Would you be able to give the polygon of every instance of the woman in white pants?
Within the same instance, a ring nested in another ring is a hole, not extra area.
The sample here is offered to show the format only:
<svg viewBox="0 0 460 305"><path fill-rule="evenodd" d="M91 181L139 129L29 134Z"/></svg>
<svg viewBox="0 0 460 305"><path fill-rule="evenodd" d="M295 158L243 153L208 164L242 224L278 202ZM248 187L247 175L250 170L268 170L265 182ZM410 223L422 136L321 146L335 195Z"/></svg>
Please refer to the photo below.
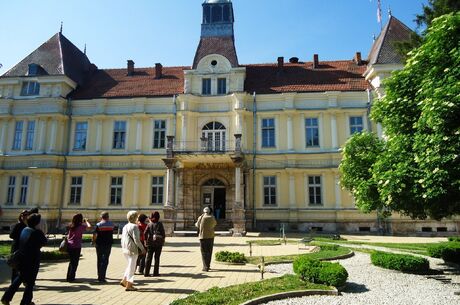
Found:
<svg viewBox="0 0 460 305"><path fill-rule="evenodd" d="M134 275L136 267L137 258L139 254L145 254L145 250L140 240L140 233L136 221L139 214L135 211L129 211L127 214L127 218L128 222L123 228L121 240L121 245L123 253L127 261L127 266L125 270L123 278L119 284L126 288L125 291L135 291L138 289L133 286L134 282ZM142 249L141 252L138 250Z"/></svg>

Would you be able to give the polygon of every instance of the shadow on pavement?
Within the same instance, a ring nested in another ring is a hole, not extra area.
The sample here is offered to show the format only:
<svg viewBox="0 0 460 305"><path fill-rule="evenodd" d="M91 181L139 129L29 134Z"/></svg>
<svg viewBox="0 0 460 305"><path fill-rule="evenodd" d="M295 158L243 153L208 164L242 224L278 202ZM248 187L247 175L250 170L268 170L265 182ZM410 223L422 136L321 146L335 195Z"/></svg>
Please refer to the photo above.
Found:
<svg viewBox="0 0 460 305"><path fill-rule="evenodd" d="M42 290L46 291L50 291L50 290L63 293L78 292L83 290L86 291L98 291L101 289L97 289L92 287L88 285L80 284L81 285L77 285L57 286L48 286L50 285L44 286L40 285L36 285L34 290L38 291Z"/></svg>
<svg viewBox="0 0 460 305"><path fill-rule="evenodd" d="M160 276L165 277L188 277L193 279L197 279L214 278L223 278L223 276L208 276L207 274L197 273L199 274L185 273L167 273Z"/></svg>
<svg viewBox="0 0 460 305"><path fill-rule="evenodd" d="M163 265L160 267L171 268L192 268L197 266L193 266L179 265Z"/></svg>
<svg viewBox="0 0 460 305"><path fill-rule="evenodd" d="M368 292L369 290L365 285L352 282L347 282L344 289L341 290L341 292L348 293L361 293Z"/></svg>

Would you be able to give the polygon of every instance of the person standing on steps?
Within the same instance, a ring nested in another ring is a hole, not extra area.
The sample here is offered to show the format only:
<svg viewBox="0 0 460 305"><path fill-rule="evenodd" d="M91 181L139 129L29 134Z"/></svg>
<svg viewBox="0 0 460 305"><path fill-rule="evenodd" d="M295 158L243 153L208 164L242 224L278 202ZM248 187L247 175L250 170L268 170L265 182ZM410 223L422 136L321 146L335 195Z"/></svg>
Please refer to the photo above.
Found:
<svg viewBox="0 0 460 305"><path fill-rule="evenodd" d="M123 254L127 262L127 265L120 285L124 287L126 291L137 291L137 288L134 287L134 274L135 272L137 259L139 254L145 255L145 249L140 240L140 236L139 229L136 223L139 214L135 211L129 211L127 214L128 223L123 227L121 241L121 245Z"/></svg>
<svg viewBox="0 0 460 305"><path fill-rule="evenodd" d="M213 248L215 232L215 227L217 223L215 218L212 214L212 209L209 207L205 207L203 210L203 214L199 217L195 225L198 229L200 242L200 247L202 258L203 268L202 270L207 272L210 268L210 264L212 257Z"/></svg>
<svg viewBox="0 0 460 305"><path fill-rule="evenodd" d="M151 214L150 221L145 231L144 237L147 247L148 251L145 268L144 275L146 277L150 276L150 271L152 262L152 258L154 255L154 267L153 276L160 276L159 272L160 258L163 246L165 242L165 232L163 224L159 221L160 217L160 213L156 211Z"/></svg>
<svg viewBox="0 0 460 305"><path fill-rule="evenodd" d="M96 247L97 259L97 263L98 281L102 283L106 282L106 273L109 261L109 259L113 242L113 233L114 227L113 223L109 219L109 213L105 211L101 213L101 221L95 225L95 231L93 235L93 243Z"/></svg>

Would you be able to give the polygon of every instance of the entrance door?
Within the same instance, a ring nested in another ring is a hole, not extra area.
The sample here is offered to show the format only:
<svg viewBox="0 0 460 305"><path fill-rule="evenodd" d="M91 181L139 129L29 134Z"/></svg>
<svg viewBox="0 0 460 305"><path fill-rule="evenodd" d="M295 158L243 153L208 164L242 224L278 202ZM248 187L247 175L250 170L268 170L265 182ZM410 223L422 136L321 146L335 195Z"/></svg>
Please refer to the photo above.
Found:
<svg viewBox="0 0 460 305"><path fill-rule="evenodd" d="M211 179L202 185L202 206L208 206L212 207L214 215L217 219L225 219L226 209L226 189L224 184L220 180L216 179Z"/></svg>

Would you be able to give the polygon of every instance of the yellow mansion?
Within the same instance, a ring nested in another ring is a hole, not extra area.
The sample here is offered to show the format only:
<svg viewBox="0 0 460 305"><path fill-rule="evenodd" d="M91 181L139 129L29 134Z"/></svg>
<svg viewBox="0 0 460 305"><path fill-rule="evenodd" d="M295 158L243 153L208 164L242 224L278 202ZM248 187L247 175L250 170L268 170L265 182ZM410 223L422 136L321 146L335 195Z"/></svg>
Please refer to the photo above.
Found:
<svg viewBox="0 0 460 305"><path fill-rule="evenodd" d="M390 42L409 38L410 30L393 16L376 40L367 61L357 52L352 60L322 61L314 54L311 61L279 57L273 64L239 64L234 42L232 4L230 0L208 0L203 3L202 33L192 66L183 67L164 67L159 63L151 68L139 68L129 59L125 69L99 69L61 33L56 34L15 66L0 77L0 202L3 213L0 224L4 229L14 223L19 210L38 206L49 228L63 227L77 211L94 222L102 210L107 210L115 222L124 223L126 212L133 209L148 213L159 209L169 233L190 229L205 205L213 206L220 228L240 235L248 230L277 231L282 225L286 230L304 232L312 230L328 232L377 232L384 230L389 233L459 231L460 223L454 220L417 222L397 216L382 221L374 214L363 214L357 210L349 193L340 188L338 166L341 159L340 148L353 133L368 129L382 134L381 127L369 122L368 113L374 99L384 94L380 81L403 64Z"/></svg>

